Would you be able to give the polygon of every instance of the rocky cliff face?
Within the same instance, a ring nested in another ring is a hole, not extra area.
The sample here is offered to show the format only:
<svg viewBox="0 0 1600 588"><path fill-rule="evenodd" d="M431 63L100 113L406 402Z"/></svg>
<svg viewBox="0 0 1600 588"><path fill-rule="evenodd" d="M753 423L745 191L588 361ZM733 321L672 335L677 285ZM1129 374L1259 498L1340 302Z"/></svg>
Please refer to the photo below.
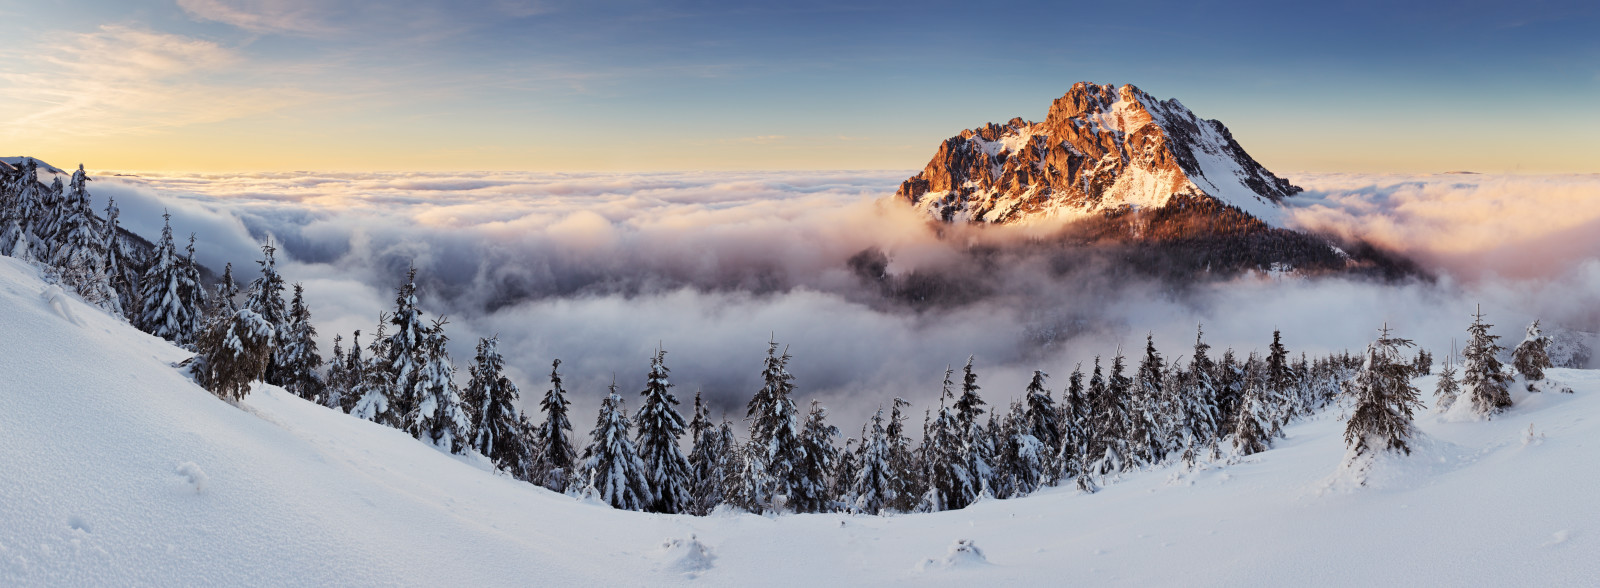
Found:
<svg viewBox="0 0 1600 588"><path fill-rule="evenodd" d="M1135 87L1079 83L1053 103L1042 124L1017 119L967 130L943 142L925 170L902 183L896 197L945 222L1022 223L1051 219L1070 220L1105 212L1159 209L1173 204L1218 203L1273 226L1281 226L1279 202L1301 190L1262 167L1245 152L1220 121L1200 119L1176 100L1159 101Z"/></svg>

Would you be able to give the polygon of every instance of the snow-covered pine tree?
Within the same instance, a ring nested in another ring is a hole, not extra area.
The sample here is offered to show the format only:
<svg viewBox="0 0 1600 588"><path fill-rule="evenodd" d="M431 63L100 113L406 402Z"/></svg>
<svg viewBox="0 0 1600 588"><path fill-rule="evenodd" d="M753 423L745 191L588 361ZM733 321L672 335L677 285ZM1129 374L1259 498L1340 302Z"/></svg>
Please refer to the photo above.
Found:
<svg viewBox="0 0 1600 588"><path fill-rule="evenodd" d="M382 357L392 381L388 400L391 426L404 430L420 438L420 415L417 410L425 395L422 372L426 359L426 342L428 328L422 317L423 313L418 306L415 279L417 269L413 266L408 269L406 282L397 289L396 308L388 320L394 329L385 342L385 353Z"/></svg>
<svg viewBox="0 0 1600 588"><path fill-rule="evenodd" d="M1290 400L1295 387L1294 374L1285 348L1281 341L1281 331L1275 328L1272 343L1265 361L1266 395L1264 399L1274 423L1287 423L1289 419L1301 416L1298 412L1296 404Z"/></svg>
<svg viewBox="0 0 1600 588"><path fill-rule="evenodd" d="M142 305L138 299L138 286L137 275L133 267L135 258L126 248L124 240L120 236L120 211L113 198L108 197L105 212L105 220L101 225L102 231L100 238L105 256L103 264L107 280L117 294L123 314L133 322L137 322ZM201 318L201 323L208 321L211 315L207 315Z"/></svg>
<svg viewBox="0 0 1600 588"><path fill-rule="evenodd" d="M1090 408L1084 385L1084 374L1079 363L1068 377L1068 387L1064 391L1060 409L1062 437L1055 461L1057 465L1056 480L1073 480L1086 472L1086 457L1090 451L1089 438L1088 416Z"/></svg>
<svg viewBox="0 0 1600 588"><path fill-rule="evenodd" d="M282 349L277 355L283 363L281 367L284 388L302 398L319 403L326 393L326 386L318 370L323 366L323 360L317 348L315 327L312 323L309 309L305 302L302 283L293 284L293 293L288 316L288 325L284 332L286 336L281 343Z"/></svg>
<svg viewBox="0 0 1600 588"><path fill-rule="evenodd" d="M836 465L832 474L829 489L829 493L833 496L835 507L841 509L846 512L850 512L856 499L850 490L860 469L860 455L861 447L859 438L847 438L841 446Z"/></svg>
<svg viewBox="0 0 1600 588"><path fill-rule="evenodd" d="M1046 461L1040 465L1048 465L1048 458L1057 454L1062 444L1063 428L1058 408L1045 384L1049 375L1040 370L1035 370L1025 392L1024 401L1025 405L1021 428L1040 442L1046 452ZM1042 483L1050 483L1050 479L1044 479Z"/></svg>
<svg viewBox="0 0 1600 588"><path fill-rule="evenodd" d="M585 448L579 475L586 485L584 491L617 509L640 511L655 503L656 497L650 484L646 465L640 458L629 435L630 423L623 406L623 399L617 394L614 382L602 402L594 428L591 432L589 445Z"/></svg>
<svg viewBox="0 0 1600 588"><path fill-rule="evenodd" d="M1100 475L1114 474L1133 468L1135 464L1129 442L1132 418L1129 404L1132 382L1125 374L1125 359L1119 351L1114 360L1102 394L1098 400L1095 412L1098 418L1096 436L1100 441L1102 451L1096 454L1098 460L1094 469Z"/></svg>
<svg viewBox="0 0 1600 588"><path fill-rule="evenodd" d="M277 250L270 239L262 246L263 258L257 262L260 267L261 275L250 283L246 293L245 307L255 312L273 326L275 341L286 339L289 320L287 307L283 297L285 282L275 267L275 254ZM275 385L284 385L287 380L284 358L276 355L271 360L266 373L265 382ZM281 344L275 344L279 353L286 351Z"/></svg>
<svg viewBox="0 0 1600 588"><path fill-rule="evenodd" d="M1462 382L1464 394L1477 414L1489 417L1502 411L1512 403L1507 387L1510 379L1505 372L1497 356L1504 348L1496 343L1499 337L1488 333L1492 325L1483 322L1481 308L1474 314L1474 321L1469 328L1469 341L1462 353L1464 360Z"/></svg>
<svg viewBox="0 0 1600 588"><path fill-rule="evenodd" d="M701 393L697 392L694 401L692 417L688 429L693 443L689 457L693 504L690 513L703 516L710 513L723 499L722 477L720 468L726 448L721 446L718 427L710 419L709 408L704 404Z"/></svg>
<svg viewBox="0 0 1600 588"><path fill-rule="evenodd" d="M100 222L93 212L85 183L89 180L81 165L72 177L71 186L61 203L61 215L52 235L54 246L52 262L60 271L64 281L80 294L85 301L118 316L122 314L121 302L106 272L106 255ZM186 332L194 333L192 328Z"/></svg>
<svg viewBox="0 0 1600 588"><path fill-rule="evenodd" d="M189 321L188 332L197 333L205 326L208 319L206 312L209 305L209 297L204 287L201 266L195 259L196 249L196 236L191 232L185 251L185 255L179 261L180 283L183 287L179 291L179 303L187 309L186 315Z"/></svg>
<svg viewBox="0 0 1600 588"><path fill-rule="evenodd" d="M1380 330L1380 337L1368 346L1364 363L1353 384L1355 403L1344 434L1348 450L1347 465L1357 458L1385 451L1411 453L1407 442L1413 435L1413 409L1420 406L1417 389L1411 385L1411 368L1401 355L1401 348L1413 346L1412 341L1392 336L1386 324Z"/></svg>
<svg viewBox="0 0 1600 588"><path fill-rule="evenodd" d="M388 359L388 338L385 333L386 324L389 320L388 313L380 311L376 333L368 349L368 356L361 365L359 382L352 390L352 396L357 399L348 413L359 418L394 427L399 420L391 400L395 395L396 380ZM352 365L362 357L353 349L351 356Z"/></svg>
<svg viewBox="0 0 1600 588"><path fill-rule="evenodd" d="M854 501L851 507L854 512L877 515L887 508L891 508L899 502L900 478L896 470L891 442L885 428L883 410L880 406L863 432L859 463L849 491Z"/></svg>
<svg viewBox="0 0 1600 588"><path fill-rule="evenodd" d="M833 502L830 480L839 461L839 453L834 440L840 433L837 427L830 425L826 422L826 411L817 400L813 400L801 433L802 452L800 474L791 499L788 504L796 512L823 512L831 509Z"/></svg>
<svg viewBox="0 0 1600 588"><path fill-rule="evenodd" d="M902 409L910 407L910 403L896 396L891 403L891 415L885 430L894 490L893 495L886 495L887 507L904 512L909 512L916 504L924 490L922 482L918 478L918 474L922 469L916 460L911 447L911 443L905 432L906 417Z"/></svg>
<svg viewBox="0 0 1600 588"><path fill-rule="evenodd" d="M717 484L714 500L707 499L708 511L723 503L739 503L734 495L742 461L743 444L738 440L731 421L725 416L711 434L714 436L711 453L717 456L716 467Z"/></svg>
<svg viewBox="0 0 1600 588"><path fill-rule="evenodd" d="M1435 390L1435 410L1442 413L1448 411L1457 400L1460 390L1458 382L1456 377L1457 373L1450 358L1447 358L1442 368Z"/></svg>
<svg viewBox="0 0 1600 588"><path fill-rule="evenodd" d="M1212 376L1219 370L1209 357L1210 346L1203 341L1203 326L1198 326L1195 344L1187 373L1184 392L1181 397L1183 417L1178 435L1183 448L1181 458L1185 464L1191 465L1204 458L1216 457L1221 428L1221 422L1217 401L1217 386Z"/></svg>
<svg viewBox="0 0 1600 588"><path fill-rule="evenodd" d="M551 387L545 394L540 404L545 416L544 422L536 430L534 443L540 460L538 470L545 481L543 486L562 493L565 481L575 469L576 451L570 441L569 434L572 428L568 415L568 402L559 371L560 360L555 358L552 362L552 370L550 375Z"/></svg>
<svg viewBox="0 0 1600 588"><path fill-rule="evenodd" d="M1215 364L1216 402L1219 427L1219 433L1231 431L1243 396L1243 384L1244 366L1238 362L1233 349L1227 348L1220 361Z"/></svg>
<svg viewBox="0 0 1600 588"><path fill-rule="evenodd" d="M424 348L424 358L418 381L418 387L421 397L416 407L417 427L414 436L440 449L459 454L464 453L471 444L470 425L461 401L459 392L453 381L454 368L446 349L448 338L443 332L448 320L442 317L435 320L425 333Z"/></svg>
<svg viewBox="0 0 1600 588"><path fill-rule="evenodd" d="M642 403L634 419L638 427L637 442L639 456L644 462L651 487L655 493L655 501L647 508L652 511L669 514L687 512L693 505L692 485L688 460L681 451L679 439L687 427L676 407L679 402L671 392L670 371L664 364L665 351L658 349L652 358L645 389L641 391Z"/></svg>
<svg viewBox="0 0 1600 588"><path fill-rule="evenodd" d="M1237 455L1250 455L1264 451L1271 447L1273 425L1269 401L1272 383L1269 370L1253 352L1246 361L1242 382L1244 389L1231 433L1232 442Z"/></svg>
<svg viewBox="0 0 1600 588"><path fill-rule="evenodd" d="M1149 464L1159 463L1165 459L1167 433L1160 405L1167 395L1164 387L1166 380L1164 373L1165 362L1153 343L1153 334L1147 333L1146 352L1137 369L1128 401L1130 422L1129 438L1131 457L1138 462Z"/></svg>
<svg viewBox="0 0 1600 588"><path fill-rule="evenodd" d="M237 298L240 292L238 285L232 271L231 262L227 262L223 274L219 280L214 294L210 298L205 315L208 322L215 317L230 316L239 309Z"/></svg>
<svg viewBox="0 0 1600 588"><path fill-rule="evenodd" d="M155 248L139 281L142 291L138 294L144 305L134 323L140 330L175 343L190 335L181 331L190 321L178 299L178 282L183 278L178 266L178 244L173 244L173 213L162 213L162 238L155 242ZM235 313L228 313L223 317L231 321Z"/></svg>
<svg viewBox="0 0 1600 588"><path fill-rule="evenodd" d="M21 165L21 173L17 179L6 224L0 236L0 253L24 261L38 261L48 254L42 241L36 236L37 224L44 211L45 197L43 190L37 179L37 161L29 157Z"/></svg>
<svg viewBox="0 0 1600 588"><path fill-rule="evenodd" d="M474 421L471 426L472 448L488 458L502 471L513 472L524 466L524 445L520 437L520 421L516 405L519 399L519 389L503 373L504 361L497 348L498 338L479 338L473 364L469 369L469 381L463 397L477 403L477 408L471 411Z"/></svg>
<svg viewBox="0 0 1600 588"><path fill-rule="evenodd" d="M1533 383L1544 379L1544 370L1554 367L1546 351L1551 338L1542 335L1538 319L1527 327L1525 339L1514 348L1512 359L1513 366L1524 378L1528 383L1528 391L1538 391Z"/></svg>
<svg viewBox="0 0 1600 588"><path fill-rule="evenodd" d="M1048 482L1049 460L1052 454L1047 444L1038 438L1034 431L1038 429L1030 416L1035 410L1023 402L1013 401L1007 419L997 427L1003 436L1004 449L1001 453L1005 482L997 485L1004 488L996 494L1002 498L1030 494ZM1043 386L1037 370L1035 380Z"/></svg>
<svg viewBox="0 0 1600 588"><path fill-rule="evenodd" d="M980 419L986 411L980 407L986 404L979 395L980 387L977 383L977 377L973 369L974 357L970 356L963 369L961 393L953 404L958 436L961 442L961 456L966 468L980 492L992 485L996 450L992 438L985 430Z"/></svg>
<svg viewBox="0 0 1600 588"><path fill-rule="evenodd" d="M344 396L348 393L349 383L346 355L343 349L342 335L336 334L334 340L334 344L328 363L328 369L324 379L324 392L318 402L323 406L336 409L340 408Z"/></svg>
<svg viewBox="0 0 1600 588"><path fill-rule="evenodd" d="M355 330L353 334L349 351L344 355L343 362L342 378L337 392L338 397L330 396L327 405L343 412L350 413L361 398L367 362L362 356L362 348L360 342L360 330Z"/></svg>
<svg viewBox="0 0 1600 588"><path fill-rule="evenodd" d="M140 281L142 291L139 297L143 305L137 321L139 327L146 332L181 345L191 343L195 335L192 329L201 322L203 307L203 295L197 291L203 286L190 280L192 276L185 266L185 260L178 255L172 236L169 213L163 215L164 225L162 235L153 252L146 271ZM237 313L221 315L228 320L234 320Z"/></svg>
<svg viewBox="0 0 1600 588"><path fill-rule="evenodd" d="M787 351L778 356L776 342L769 342L768 354L764 362L763 385L747 405L747 418L751 421L749 442L758 450L755 454L762 462L758 471L761 477L754 478L762 484L755 493L747 492L747 496L762 496L769 500L791 500L802 470L803 446L800 440L800 425L798 412L791 397L794 389L793 377L786 368L791 358ZM751 509L759 512L772 506L757 504Z"/></svg>
<svg viewBox="0 0 1600 588"><path fill-rule="evenodd" d="M240 309L230 319L211 322L196 342L197 354L190 370L199 385L225 399L240 400L250 392L250 383L261 378L273 350L272 327L259 315L248 309Z"/></svg>
<svg viewBox="0 0 1600 588"><path fill-rule="evenodd" d="M924 495L920 508L930 512L963 508L975 500L983 489L980 482L969 468L961 436L962 422L950 405L954 397L952 391L954 370L947 368L942 385L939 411L925 432L924 458L928 481L928 487Z"/></svg>

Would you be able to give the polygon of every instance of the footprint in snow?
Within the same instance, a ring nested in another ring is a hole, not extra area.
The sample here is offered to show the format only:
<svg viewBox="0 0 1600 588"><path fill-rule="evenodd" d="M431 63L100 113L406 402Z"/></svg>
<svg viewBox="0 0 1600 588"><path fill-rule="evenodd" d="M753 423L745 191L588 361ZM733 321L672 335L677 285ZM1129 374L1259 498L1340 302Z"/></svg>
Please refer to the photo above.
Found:
<svg viewBox="0 0 1600 588"><path fill-rule="evenodd" d="M193 462L181 462L176 468L174 473L186 479L189 485L191 485L196 493L203 491L209 479L208 475L199 466Z"/></svg>
<svg viewBox="0 0 1600 588"><path fill-rule="evenodd" d="M92 533L92 527L88 522L86 518L81 515L72 515L67 518L67 523L70 529L87 534Z"/></svg>

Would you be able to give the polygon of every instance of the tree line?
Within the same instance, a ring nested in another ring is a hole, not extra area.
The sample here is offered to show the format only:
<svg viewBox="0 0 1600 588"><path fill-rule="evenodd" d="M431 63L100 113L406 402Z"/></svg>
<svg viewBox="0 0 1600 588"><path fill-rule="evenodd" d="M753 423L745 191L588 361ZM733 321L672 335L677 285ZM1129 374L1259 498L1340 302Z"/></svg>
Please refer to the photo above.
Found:
<svg viewBox="0 0 1600 588"><path fill-rule="evenodd" d="M86 176L80 166L68 189L40 185L31 159L0 184L0 252L40 264L88 301L148 332L197 352L185 366L201 386L226 399L242 399L256 380L277 385L311 402L400 430L445 452L482 454L509 475L553 490L592 498L620 509L704 515L723 505L753 512L927 512L962 508L980 499L1024 496L1046 486L1069 485L1090 493L1126 472L1170 465L1187 466L1267 451L1288 425L1344 399L1352 405L1344 436L1352 456L1408 451L1418 393L1410 380L1432 370L1433 358L1426 350L1405 357L1413 342L1392 335L1386 325L1362 354L1291 355L1275 330L1266 352L1239 356L1230 348L1215 359L1201 329L1185 357L1167 359L1148 336L1142 354L1076 365L1057 394L1049 385L1050 374L1035 370L1020 398L1003 407L985 402L974 358L944 371L937 406L925 408L919 437L913 437L911 403L895 397L863 424L858 435L844 439L820 402L797 406L789 351L770 341L760 367L762 384L747 404L742 438L730 419L715 420L697 393L686 421L673 391L664 348L653 352L633 415L615 381L609 386L582 451L575 445L559 360L552 361L548 388L538 405L544 421L536 426L521 408L521 390L506 376L497 338L480 338L462 388L447 349L446 318L428 320L418 303L415 267L411 269L364 347L358 330L346 345L336 334L330 359L321 357L302 285L287 286L277 269L274 244L263 244L258 276L241 291L229 263L213 292L202 286L192 238L183 255L178 253L169 220L148 259L136 260L119 246L114 202L103 220L87 208ZM1460 378L1448 357L1436 390L1441 411L1463 401L1487 419L1511 405L1509 386L1518 379L1535 392L1550 362L1537 320L1512 355L1513 370L1500 363L1501 348L1479 311L1470 327Z"/></svg>

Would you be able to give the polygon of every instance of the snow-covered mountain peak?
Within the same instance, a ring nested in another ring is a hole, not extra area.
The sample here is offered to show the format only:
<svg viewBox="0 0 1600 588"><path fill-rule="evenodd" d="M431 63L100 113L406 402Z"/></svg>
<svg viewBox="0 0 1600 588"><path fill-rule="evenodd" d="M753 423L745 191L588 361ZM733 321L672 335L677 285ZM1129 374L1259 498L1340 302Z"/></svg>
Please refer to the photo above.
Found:
<svg viewBox="0 0 1600 588"><path fill-rule="evenodd" d="M950 222L1025 223L1047 220L1070 220L1101 212L1164 207L1176 201L1211 200L1239 210L1270 225L1281 226L1279 202L1301 190L1262 167L1243 150L1220 121L1201 119L1175 99L1159 100L1132 85L1115 86L1081 82L1053 102L1043 123L1030 123L1019 118L964 131L944 142L922 172L904 182L896 195L935 218Z"/></svg>

